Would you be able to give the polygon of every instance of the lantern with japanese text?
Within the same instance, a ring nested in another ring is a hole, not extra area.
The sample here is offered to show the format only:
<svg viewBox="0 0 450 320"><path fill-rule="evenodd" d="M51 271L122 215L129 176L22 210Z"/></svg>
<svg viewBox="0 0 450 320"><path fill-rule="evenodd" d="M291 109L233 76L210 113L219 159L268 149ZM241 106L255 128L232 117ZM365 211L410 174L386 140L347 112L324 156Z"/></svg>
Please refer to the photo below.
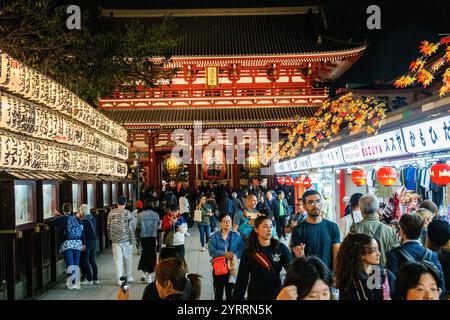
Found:
<svg viewBox="0 0 450 320"><path fill-rule="evenodd" d="M222 150L214 148L210 150L205 150L203 153L203 177L210 180L223 178L225 174L225 156Z"/></svg>
<svg viewBox="0 0 450 320"><path fill-rule="evenodd" d="M302 181L300 177L298 177L294 179L294 185L295 187L299 187L302 186Z"/></svg>
<svg viewBox="0 0 450 320"><path fill-rule="evenodd" d="M309 177L305 177L303 180L303 187L307 189L311 188L312 186L312 181Z"/></svg>
<svg viewBox="0 0 450 320"><path fill-rule="evenodd" d="M450 184L450 165L445 163L437 163L431 167L430 177L432 182L439 185L445 185Z"/></svg>
<svg viewBox="0 0 450 320"><path fill-rule="evenodd" d="M397 174L396 170L392 167L383 167L378 170L377 175L377 179L381 185L387 186L391 186L396 182L397 178Z"/></svg>
<svg viewBox="0 0 450 320"><path fill-rule="evenodd" d="M283 185L285 184L286 178L282 176L279 176L277 179L278 184Z"/></svg>
<svg viewBox="0 0 450 320"><path fill-rule="evenodd" d="M287 186L291 186L295 183L294 182L293 178L288 176L287 178L286 176L285 183Z"/></svg>
<svg viewBox="0 0 450 320"><path fill-rule="evenodd" d="M351 178L353 183L357 186L361 186L365 185L367 181L367 177L365 172L363 169L359 169L357 170L353 170L351 174Z"/></svg>

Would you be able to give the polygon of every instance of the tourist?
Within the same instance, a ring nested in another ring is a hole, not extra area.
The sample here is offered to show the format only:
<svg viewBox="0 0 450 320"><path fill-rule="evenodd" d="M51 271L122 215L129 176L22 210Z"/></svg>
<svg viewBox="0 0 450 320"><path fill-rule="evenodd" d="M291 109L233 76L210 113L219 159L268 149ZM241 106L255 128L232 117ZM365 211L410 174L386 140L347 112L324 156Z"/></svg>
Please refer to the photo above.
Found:
<svg viewBox="0 0 450 320"><path fill-rule="evenodd" d="M416 262L408 262L402 265L398 273L396 284L397 294L399 300L439 300L442 290L438 285L440 277L437 270L433 264L425 261Z"/></svg>
<svg viewBox="0 0 450 320"><path fill-rule="evenodd" d="M88 204L82 204L79 209L79 217L81 220L85 234L85 243L86 247L84 252L81 253L80 265L82 276L81 280L81 284L88 285L95 284L99 284L98 275L98 267L96 261L97 241L96 230L96 221L95 217L91 213Z"/></svg>
<svg viewBox="0 0 450 320"><path fill-rule="evenodd" d="M200 200L196 208L197 210L201 210L202 214L202 218L201 222L198 223L198 227L200 232L200 236L201 250L203 251L207 250L205 246L208 242L210 237L211 230L210 221L210 217L213 215L211 207L207 204L206 199L206 195L205 197L204 195L200 197Z"/></svg>
<svg viewBox="0 0 450 320"><path fill-rule="evenodd" d="M339 227L341 239L341 242L349 232L352 225L359 222L363 220L363 219L359 205L359 201L360 199L363 195L360 193L355 193L350 197L350 201L351 209L349 213L342 218L341 217Z"/></svg>

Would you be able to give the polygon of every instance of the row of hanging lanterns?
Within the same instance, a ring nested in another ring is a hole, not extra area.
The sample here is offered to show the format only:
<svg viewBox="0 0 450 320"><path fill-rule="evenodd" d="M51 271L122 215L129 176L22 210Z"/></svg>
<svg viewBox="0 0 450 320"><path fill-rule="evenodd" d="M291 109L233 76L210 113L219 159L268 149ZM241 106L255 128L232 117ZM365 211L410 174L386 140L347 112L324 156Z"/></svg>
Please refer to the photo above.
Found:
<svg viewBox="0 0 450 320"><path fill-rule="evenodd" d="M430 177L432 182L439 185L445 185L450 184L450 165L446 163L438 163L431 167ZM397 171L392 167L385 166L380 168L377 172L376 176L378 181L381 185L388 186L392 186L396 181L398 177ZM352 170L351 177L352 181L355 185L360 186L365 185L367 181L367 177L366 172L362 169Z"/></svg>
<svg viewBox="0 0 450 320"><path fill-rule="evenodd" d="M278 184L283 185L291 186L293 185L296 187L304 186L303 187L308 189L309 188L312 186L312 181L309 177L305 177L303 180L299 177L298 177L294 179L293 178L289 176L285 177L283 176L279 176L277 179Z"/></svg>

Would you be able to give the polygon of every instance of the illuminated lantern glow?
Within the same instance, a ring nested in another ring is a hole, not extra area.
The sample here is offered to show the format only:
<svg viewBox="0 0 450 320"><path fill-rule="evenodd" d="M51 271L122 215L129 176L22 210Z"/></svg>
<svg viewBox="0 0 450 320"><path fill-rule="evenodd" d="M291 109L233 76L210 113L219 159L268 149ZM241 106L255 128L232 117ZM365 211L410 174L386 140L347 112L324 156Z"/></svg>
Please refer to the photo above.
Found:
<svg viewBox="0 0 450 320"><path fill-rule="evenodd" d="M312 186L312 181L309 177L305 177L303 180L303 187L307 189L311 188Z"/></svg>
<svg viewBox="0 0 450 320"><path fill-rule="evenodd" d="M351 176L352 182L357 186L361 186L365 185L367 181L367 177L365 171L361 169L357 170L352 171Z"/></svg>
<svg viewBox="0 0 450 320"><path fill-rule="evenodd" d="M294 179L293 181L292 177L286 177L285 182L285 183L287 186L291 186L294 185Z"/></svg>
<svg viewBox="0 0 450 320"><path fill-rule="evenodd" d="M440 163L433 165L431 168L430 177L432 182L439 185L445 185L450 184L450 165L449 165L445 163Z"/></svg>
<svg viewBox="0 0 450 320"><path fill-rule="evenodd" d="M294 185L295 187L299 187L302 186L302 181L300 177L298 177L294 179Z"/></svg>
<svg viewBox="0 0 450 320"><path fill-rule="evenodd" d="M286 178L282 176L278 177L277 180L278 184L283 185L285 184Z"/></svg>
<svg viewBox="0 0 450 320"><path fill-rule="evenodd" d="M377 175L377 179L381 185L388 186L392 186L397 180L397 174L396 170L392 167L383 167L378 170Z"/></svg>
<svg viewBox="0 0 450 320"><path fill-rule="evenodd" d="M223 178L225 174L225 156L222 150L214 149L209 150L205 150L203 153L203 178L210 180L214 180Z"/></svg>

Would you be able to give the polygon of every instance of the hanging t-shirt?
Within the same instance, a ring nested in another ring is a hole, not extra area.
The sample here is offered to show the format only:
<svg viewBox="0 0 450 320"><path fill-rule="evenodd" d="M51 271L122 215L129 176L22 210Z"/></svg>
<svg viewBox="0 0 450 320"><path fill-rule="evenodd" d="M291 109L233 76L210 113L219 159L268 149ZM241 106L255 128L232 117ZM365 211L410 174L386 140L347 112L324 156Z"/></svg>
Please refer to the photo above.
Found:
<svg viewBox="0 0 450 320"><path fill-rule="evenodd" d="M416 171L417 169L413 167L409 167L407 170L406 175L406 185L405 185L407 190L412 190L416 191Z"/></svg>
<svg viewBox="0 0 450 320"><path fill-rule="evenodd" d="M293 229L291 239L291 247L296 246L301 243L305 244L305 256L315 256L319 258L332 270L332 245L340 243L340 232L337 224L326 219L322 219L320 223L316 224L312 224L304 220Z"/></svg>

